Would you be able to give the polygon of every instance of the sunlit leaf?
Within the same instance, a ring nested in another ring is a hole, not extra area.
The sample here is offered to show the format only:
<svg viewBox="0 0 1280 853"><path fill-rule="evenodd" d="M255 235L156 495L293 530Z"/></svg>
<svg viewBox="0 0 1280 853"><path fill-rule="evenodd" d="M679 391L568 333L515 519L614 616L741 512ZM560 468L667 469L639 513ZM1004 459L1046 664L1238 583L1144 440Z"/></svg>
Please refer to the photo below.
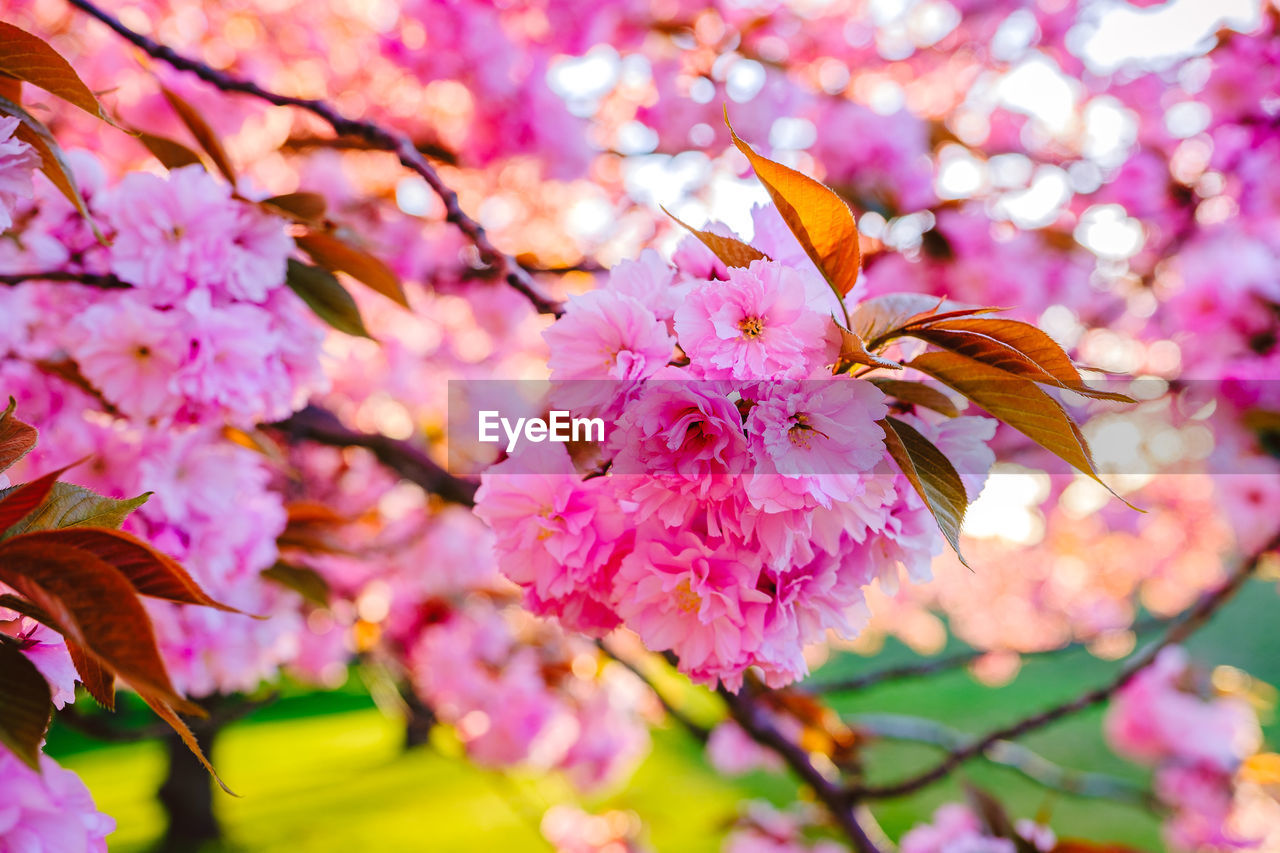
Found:
<svg viewBox="0 0 1280 853"><path fill-rule="evenodd" d="M1052 453L1105 486L1099 478L1088 446L1078 426L1060 403L1051 397L1036 383L954 352L926 352L907 364L943 382L999 420L1016 429Z"/></svg>
<svg viewBox="0 0 1280 853"><path fill-rule="evenodd" d="M216 167L234 188L236 182L236 177L229 158L218 136L195 108L170 89L162 85L161 90L164 96L193 137L213 162Z"/></svg>
<svg viewBox="0 0 1280 853"><path fill-rule="evenodd" d="M19 650L17 642L7 638L0 642L0 742L32 769L38 771L40 749L51 718L52 698L49 684L30 660Z"/></svg>
<svg viewBox="0 0 1280 853"><path fill-rule="evenodd" d="M928 507L944 536L955 551L960 562L967 566L959 546L960 532L969 503L963 481L948 458L931 442L910 425L896 418L889 417L879 422L885 433L886 446L890 454Z"/></svg>
<svg viewBox="0 0 1280 853"><path fill-rule="evenodd" d="M0 21L0 71L36 86L62 99L107 122L112 123L95 95L80 78L69 63L43 40L11 24Z"/></svg>
<svg viewBox="0 0 1280 853"><path fill-rule="evenodd" d="M966 317L960 318L928 321L911 327L907 334L1014 374L1037 382L1055 385L1092 398L1134 403L1127 395L1094 389L1087 386L1064 350L1048 334L1032 325L1011 319L988 317Z"/></svg>
<svg viewBox="0 0 1280 853"><path fill-rule="evenodd" d="M834 373L839 374L844 372L854 365L860 365L901 370L903 365L899 362L879 356L868 350L864 341L859 335L845 328L837 320L836 325L841 337L841 347L838 359L833 368Z"/></svg>
<svg viewBox="0 0 1280 853"><path fill-rule="evenodd" d="M872 348L877 348L890 338L901 333L903 329L913 323L942 316L966 316L987 313L998 309L967 306L927 294L913 293L893 293L869 298L859 303L851 315L849 328L862 337Z"/></svg>
<svg viewBox="0 0 1280 853"><path fill-rule="evenodd" d="M310 231L295 238L295 242L319 265L333 272L343 272L360 281L372 289L404 307L408 307L408 302L401 283L393 271L383 262L371 254L354 246L331 233L316 231Z"/></svg>
<svg viewBox="0 0 1280 853"><path fill-rule="evenodd" d="M905 403L925 407L949 417L957 417L960 413L953 400L944 393L922 382L903 380L885 377L868 377L868 381L874 384L884 393Z"/></svg>
<svg viewBox="0 0 1280 853"><path fill-rule="evenodd" d="M733 237L725 236L710 231L695 229L663 207L664 213L700 240L726 267L733 268L747 267L754 261L769 258L763 252Z"/></svg>
<svg viewBox="0 0 1280 853"><path fill-rule="evenodd" d="M52 487L48 495L38 508L4 532L3 538L26 532L83 526L94 527L118 527L135 510L146 502L151 493L147 493L128 500L119 500L105 497L83 487L69 483L57 482Z"/></svg>
<svg viewBox="0 0 1280 853"><path fill-rule="evenodd" d="M823 184L797 171L760 155L736 135L730 124L730 134L735 146L746 156L786 223L840 300L853 288L859 275L860 253L858 233L853 213L842 198ZM726 109L725 122L729 125Z"/></svg>
<svg viewBox="0 0 1280 853"><path fill-rule="evenodd" d="M16 407L16 401L10 397L8 406L0 416L0 472L6 470L22 458L35 446L37 439L37 429L19 420L14 414Z"/></svg>
<svg viewBox="0 0 1280 853"><path fill-rule="evenodd" d="M288 262L287 284L312 310L322 320L335 329L354 336L373 338L365 327L354 300L333 274L322 268L305 264L290 258Z"/></svg>
<svg viewBox="0 0 1280 853"><path fill-rule="evenodd" d="M4 533L24 519L44 503L51 493L57 480L70 466L66 466L32 481L8 488L0 493L0 533Z"/></svg>

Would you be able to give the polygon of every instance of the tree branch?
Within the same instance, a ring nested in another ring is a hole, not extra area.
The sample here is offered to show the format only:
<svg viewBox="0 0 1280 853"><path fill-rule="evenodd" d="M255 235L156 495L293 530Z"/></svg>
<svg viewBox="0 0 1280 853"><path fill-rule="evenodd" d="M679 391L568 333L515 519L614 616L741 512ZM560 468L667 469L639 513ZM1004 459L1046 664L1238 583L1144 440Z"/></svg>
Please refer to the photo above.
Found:
<svg viewBox="0 0 1280 853"><path fill-rule="evenodd" d="M752 699L746 688L739 695L720 687L718 691L733 718L752 739L776 752L799 777L811 788L859 853L879 853L878 848L859 823L854 811L854 800L839 784L826 776L813 764L805 750L798 744L794 743L778 730Z"/></svg>
<svg viewBox="0 0 1280 853"><path fill-rule="evenodd" d="M900 796L911 793L943 779L966 761L984 754L998 742L1015 739L1105 701L1131 681L1138 673L1153 663L1164 648L1182 641L1205 623L1252 575L1265 555L1280 547L1279 533L1268 544L1241 565L1222 586L1202 598L1199 603L1173 620L1163 637L1121 669L1110 682L1086 692L1076 698L979 737L952 751L931 769L895 783L877 786L855 786L847 792L855 799L880 799Z"/></svg>
<svg viewBox="0 0 1280 853"><path fill-rule="evenodd" d="M348 428L331 412L314 405L309 405L287 419L271 425L295 441L310 441L336 447L360 447L370 450L379 462L405 479L446 500L466 506L472 506L478 486L473 482L452 475L413 444L376 433L368 433Z"/></svg>
<svg viewBox="0 0 1280 853"><path fill-rule="evenodd" d="M1130 781L1108 775L1064 768L1048 760L1026 747L1010 741L998 741L982 756L989 762L1015 770L1030 780L1047 788L1076 796L1117 800L1145 809L1155 806L1150 791ZM869 714L855 716L849 721L858 730L874 737L932 745L947 750L961 749L968 745L973 737L934 720L893 714Z"/></svg>
<svg viewBox="0 0 1280 853"><path fill-rule="evenodd" d="M498 270L509 285L524 295L539 313L558 315L564 310L560 302L544 294L531 275L512 258L495 247L481 225L462 210L457 195L440 177L408 136L388 130L373 122L347 118L325 101L284 95L266 89L253 82L216 70L202 62L183 55L129 28L118 19L88 0L66 0L69 4L95 18L150 56L178 69L192 73L222 91L246 94L275 105L299 108L315 115L329 124L337 135L363 139L371 148L393 152L405 167L422 177L445 206L445 219L461 230L476 248L484 262Z"/></svg>
<svg viewBox="0 0 1280 853"><path fill-rule="evenodd" d="M686 730L690 735L703 744L707 742L710 736L710 729L696 722L682 711L675 707L657 687L651 678L643 672L637 664L625 659L606 646L602 641L597 641L598 646L604 654L630 671L646 685L656 697L666 713Z"/></svg>

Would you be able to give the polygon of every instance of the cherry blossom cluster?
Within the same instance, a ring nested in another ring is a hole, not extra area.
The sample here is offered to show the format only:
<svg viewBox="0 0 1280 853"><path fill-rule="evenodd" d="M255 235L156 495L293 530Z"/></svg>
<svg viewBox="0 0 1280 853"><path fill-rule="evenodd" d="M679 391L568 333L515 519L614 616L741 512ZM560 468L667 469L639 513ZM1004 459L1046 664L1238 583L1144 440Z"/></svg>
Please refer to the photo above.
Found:
<svg viewBox="0 0 1280 853"><path fill-rule="evenodd" d="M761 207L756 242L770 257L728 269L696 241L684 244L671 267L652 255L616 266L603 287L570 299L565 316L544 333L551 351L552 392L613 423L606 477L579 474L563 445L534 445L484 472L476 513L494 528L501 569L526 589L526 602L534 612L557 616L566 627L599 636L623 623L652 649L673 651L694 679L738 688L747 667L759 667L769 685L783 685L806 675L805 645L822 641L828 629L851 638L865 619L863 588L877 579L892 586L902 565L915 580L925 580L940 542L926 508L891 465L879 422L888 412L884 396L870 381L830 375L839 352L839 331L828 312L831 292L793 238L770 226L777 213ZM937 422L905 415L968 472L975 496L993 457L985 445L994 424L978 417Z"/></svg>

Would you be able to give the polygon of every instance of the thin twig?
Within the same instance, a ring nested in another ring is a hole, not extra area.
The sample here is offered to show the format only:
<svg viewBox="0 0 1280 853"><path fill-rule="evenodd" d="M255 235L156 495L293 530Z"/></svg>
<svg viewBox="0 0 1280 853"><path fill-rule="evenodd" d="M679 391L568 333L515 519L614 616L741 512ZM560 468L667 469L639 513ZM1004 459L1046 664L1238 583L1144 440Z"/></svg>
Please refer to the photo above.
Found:
<svg viewBox="0 0 1280 853"><path fill-rule="evenodd" d="M347 428L332 412L314 405L309 405L287 419L271 425L296 441L311 441L335 447L360 447L370 450L379 462L405 479L448 501L472 507L478 486L473 482L452 475L413 444L377 433L370 433Z"/></svg>
<svg viewBox="0 0 1280 853"><path fill-rule="evenodd" d="M130 289L132 285L112 274L100 274L59 270L28 273L20 273L0 274L0 285L14 286L22 283L42 281L47 282L72 282L105 289Z"/></svg>
<svg viewBox="0 0 1280 853"><path fill-rule="evenodd" d="M982 756L989 762L1012 769L1041 786L1075 796L1116 800L1145 809L1153 809L1154 803L1151 792L1142 786L1124 779L1108 775L1065 768L1052 762L1023 745L1008 741L997 741ZM848 721L859 731L878 738L931 745L947 750L956 750L968 745L973 737L934 720L895 714L868 714L853 717Z"/></svg>
<svg viewBox="0 0 1280 853"><path fill-rule="evenodd" d="M386 129L371 121L347 118L325 101L284 95L266 89L251 81L219 71L202 62L183 55L126 26L120 20L88 0L66 0L69 4L92 16L151 57L162 61L177 69L189 72L222 91L246 94L275 105L299 108L315 115L329 124L337 135L364 139L372 148L393 152L404 166L419 175L439 198L445 207L445 219L459 229L477 249L482 261L498 270L509 285L524 295L538 312L555 315L562 313L562 304L544 293L528 272L511 257L493 245L483 227L462 210L457 194L444 182L408 136Z"/></svg>
<svg viewBox="0 0 1280 853"><path fill-rule="evenodd" d="M1163 637L1123 667L1111 681L1066 702L979 737L952 751L938 764L926 771L895 783L876 786L853 786L848 793L856 799L880 799L900 796L911 793L943 779L966 761L984 754L997 742L1015 739L1049 725L1071 715L1106 701L1144 669L1153 663L1164 648L1182 641L1205 623L1252 575L1266 554L1280 547L1279 533L1266 546L1241 565L1221 587L1203 597L1200 602L1173 620Z"/></svg>
<svg viewBox="0 0 1280 853"><path fill-rule="evenodd" d="M635 664L619 655L601 642L596 643L604 654L627 669L648 686L668 715L685 729L690 735L703 744L707 742L710 736L710 730L705 726L699 724L678 708L659 690L652 679Z"/></svg>
<svg viewBox="0 0 1280 853"><path fill-rule="evenodd" d="M963 667L987 655L1007 651L1026 657L1049 657L1082 649L1089 641L1080 641L1056 648L1029 652L995 649L971 649L946 657L890 667L838 680L807 683L803 685L807 691L817 694L824 694L860 691L888 683L937 674ZM1131 630L1136 634L1140 635L1166 624L1168 620L1158 619L1149 619L1134 625Z"/></svg>

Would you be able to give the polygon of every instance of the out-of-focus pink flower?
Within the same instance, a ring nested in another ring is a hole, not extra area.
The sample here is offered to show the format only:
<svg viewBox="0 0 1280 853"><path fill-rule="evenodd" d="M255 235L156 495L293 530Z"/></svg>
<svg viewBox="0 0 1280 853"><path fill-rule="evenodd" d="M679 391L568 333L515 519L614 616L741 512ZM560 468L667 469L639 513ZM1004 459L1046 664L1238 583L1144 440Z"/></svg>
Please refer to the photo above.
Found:
<svg viewBox="0 0 1280 853"><path fill-rule="evenodd" d="M39 164L39 157L31 146L13 136L20 124L19 118L0 115L0 233L8 230L13 224L13 214L17 200L31 198L33 193L32 177L33 171Z"/></svg>
<svg viewBox="0 0 1280 853"><path fill-rule="evenodd" d="M753 739L735 721L729 720L718 724L710 733L706 746L707 759L720 774L737 776L758 770L781 772L785 766L778 754L760 745Z"/></svg>
<svg viewBox="0 0 1280 853"><path fill-rule="evenodd" d="M285 222L231 198L230 188L214 179L202 168L194 165L170 171L167 180L144 172L127 175L103 203L105 219L116 234L111 249L111 269L117 276L175 302L192 288L209 288L236 299L262 303L271 291L283 285L287 258L294 244L283 228Z"/></svg>
<svg viewBox="0 0 1280 853"><path fill-rule="evenodd" d="M900 843L901 853L1013 853L1017 848L1012 839L995 837L985 832L977 816L967 806L951 803L939 807L933 816L933 822L915 827L903 836ZM1048 828L1028 821L1018 821L1017 833L1036 850L1049 851L1056 845L1056 836Z"/></svg>
<svg viewBox="0 0 1280 853"><path fill-rule="evenodd" d="M105 853L107 847L105 837L115 830L115 820L97 810L88 789L75 774L61 767L51 758L41 754L39 773L33 770L0 744L0 853Z"/></svg>
<svg viewBox="0 0 1280 853"><path fill-rule="evenodd" d="M185 365L190 349L182 328L180 314L155 310L133 294L127 293L99 302L77 318L67 338L68 349L86 379L123 413L141 419L168 419L178 410L181 399L174 387L179 369Z"/></svg>
<svg viewBox="0 0 1280 853"><path fill-rule="evenodd" d="M1114 750L1132 758L1151 763L1174 760L1182 762L1203 763L1225 772L1232 772L1244 758L1256 751L1261 737L1255 712L1242 700L1226 697L1205 700L1180 688L1179 681L1187 674L1189 664L1186 652L1177 646L1162 651L1154 663L1142 671L1115 695L1105 719L1105 733Z"/></svg>

